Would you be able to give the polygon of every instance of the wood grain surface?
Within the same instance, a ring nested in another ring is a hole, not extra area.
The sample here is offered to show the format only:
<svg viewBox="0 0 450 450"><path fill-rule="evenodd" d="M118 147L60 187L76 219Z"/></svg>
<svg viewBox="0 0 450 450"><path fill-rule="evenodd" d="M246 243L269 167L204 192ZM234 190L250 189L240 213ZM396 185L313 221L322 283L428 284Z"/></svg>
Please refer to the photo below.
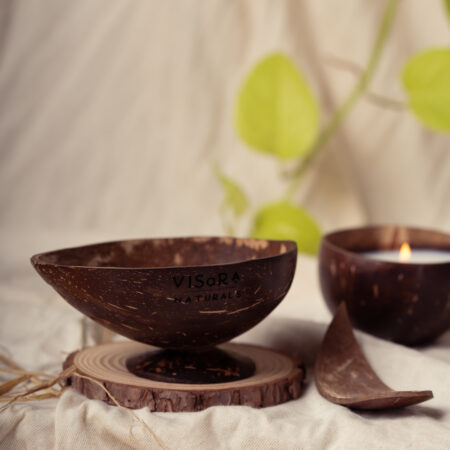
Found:
<svg viewBox="0 0 450 450"><path fill-rule="evenodd" d="M258 408L276 405L300 397L305 371L299 362L281 353L257 346L237 344L226 344L220 347L251 358L255 362L256 370L254 375L245 379L225 383L203 384L187 384L160 382L139 377L127 371L125 364L127 358L154 348L144 344L133 342L122 342L95 346L73 353L66 359L64 366L75 365L78 373L98 381L108 390L121 405L133 409L147 407L152 411L174 412L179 411L199 411L211 406L222 405L244 405ZM67 381L72 387L89 398L103 401L110 404L114 404L105 391L97 384L91 380L74 375Z"/></svg>

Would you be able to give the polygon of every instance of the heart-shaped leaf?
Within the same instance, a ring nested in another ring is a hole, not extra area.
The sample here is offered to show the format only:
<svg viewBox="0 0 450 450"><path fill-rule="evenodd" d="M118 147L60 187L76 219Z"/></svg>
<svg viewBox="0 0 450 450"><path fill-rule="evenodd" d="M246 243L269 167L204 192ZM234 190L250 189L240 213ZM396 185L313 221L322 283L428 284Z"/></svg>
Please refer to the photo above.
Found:
<svg viewBox="0 0 450 450"><path fill-rule="evenodd" d="M237 99L236 124L239 135L249 146L260 151L270 153L282 159L304 156L308 153L317 137L319 124L319 114L317 104L304 78L290 59L283 54L277 53L265 58L254 68L243 85Z"/></svg>
<svg viewBox="0 0 450 450"><path fill-rule="evenodd" d="M273 203L267 204L260 209L256 215L254 221L252 236L256 238L271 239L293 240L297 242L299 252L315 255L317 253L321 237L321 233L319 227L315 221L305 210L294 205L285 200Z"/></svg>
<svg viewBox="0 0 450 450"><path fill-rule="evenodd" d="M440 49L434 49L423 52L411 58L404 67L402 79L404 86L408 93L409 99L409 105L417 117L427 126L432 129L440 131L450 131L450 48L444 48Z"/></svg>

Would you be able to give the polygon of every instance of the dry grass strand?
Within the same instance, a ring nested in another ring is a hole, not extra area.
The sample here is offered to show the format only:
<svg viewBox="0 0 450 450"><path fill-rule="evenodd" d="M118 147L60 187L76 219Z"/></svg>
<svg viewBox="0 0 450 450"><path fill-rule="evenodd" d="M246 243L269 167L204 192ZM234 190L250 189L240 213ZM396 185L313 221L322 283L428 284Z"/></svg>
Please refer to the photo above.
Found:
<svg viewBox="0 0 450 450"><path fill-rule="evenodd" d="M76 371L76 367L72 365L64 370L56 377L45 373L28 371L23 369L13 361L0 353L0 361L9 367L0 367L0 372L15 374L19 376L0 385L0 402L7 403L0 408L0 412L5 410L17 402L26 402L60 397L67 387L64 383L70 377L77 377L91 381L100 387L117 407L126 411L144 427L148 431L159 447L165 450L169 450L151 428L132 410L120 404L108 389L99 381L91 377L82 374ZM12 392L15 395L3 396L22 384L32 382L35 386ZM57 383L61 388L58 390L53 388ZM40 390L45 392L37 394ZM38 377L47 379L44 381Z"/></svg>

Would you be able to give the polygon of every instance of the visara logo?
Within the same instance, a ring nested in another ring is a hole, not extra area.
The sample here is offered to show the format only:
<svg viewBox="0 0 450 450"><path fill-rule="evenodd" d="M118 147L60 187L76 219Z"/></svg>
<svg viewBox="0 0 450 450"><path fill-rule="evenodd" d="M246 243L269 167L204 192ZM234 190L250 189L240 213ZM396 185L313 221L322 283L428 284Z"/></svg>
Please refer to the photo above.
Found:
<svg viewBox="0 0 450 450"><path fill-rule="evenodd" d="M206 287L212 288L215 287L224 287L238 284L241 279L240 275L236 272L229 274L222 272L216 275L212 276L208 276L202 273L194 275L184 276L174 276L173 279L174 286L178 289L200 289Z"/></svg>

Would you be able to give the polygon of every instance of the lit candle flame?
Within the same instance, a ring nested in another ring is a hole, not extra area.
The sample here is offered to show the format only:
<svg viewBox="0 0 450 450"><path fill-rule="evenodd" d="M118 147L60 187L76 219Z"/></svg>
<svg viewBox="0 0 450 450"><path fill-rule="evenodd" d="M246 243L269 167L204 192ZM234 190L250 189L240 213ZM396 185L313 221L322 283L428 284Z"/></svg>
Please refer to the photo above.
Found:
<svg viewBox="0 0 450 450"><path fill-rule="evenodd" d="M406 262L410 260L411 258L411 250L410 245L406 242L404 242L401 246L399 253L399 261L402 262Z"/></svg>

